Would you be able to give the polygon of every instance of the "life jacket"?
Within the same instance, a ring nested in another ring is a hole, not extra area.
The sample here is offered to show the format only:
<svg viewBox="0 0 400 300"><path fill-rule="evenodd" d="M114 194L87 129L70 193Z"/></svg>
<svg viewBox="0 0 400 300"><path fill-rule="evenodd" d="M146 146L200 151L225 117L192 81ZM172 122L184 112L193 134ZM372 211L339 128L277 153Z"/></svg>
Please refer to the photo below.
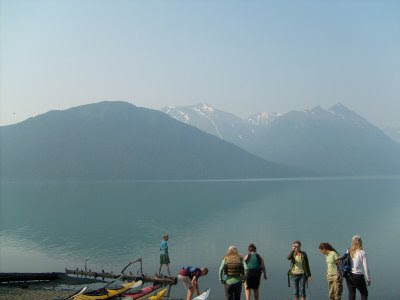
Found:
<svg viewBox="0 0 400 300"><path fill-rule="evenodd" d="M242 258L237 256L227 256L229 257L225 257L225 261L224 270L225 275L230 276L239 276L244 275L244 271L243 262Z"/></svg>
<svg viewBox="0 0 400 300"><path fill-rule="evenodd" d="M248 265L250 261L254 254L256 256L257 261L257 265L255 269L258 270L262 269L261 268L261 258L259 254L257 253L253 253L253 254L249 253L245 261L246 264ZM253 267L252 269L254 269Z"/></svg>

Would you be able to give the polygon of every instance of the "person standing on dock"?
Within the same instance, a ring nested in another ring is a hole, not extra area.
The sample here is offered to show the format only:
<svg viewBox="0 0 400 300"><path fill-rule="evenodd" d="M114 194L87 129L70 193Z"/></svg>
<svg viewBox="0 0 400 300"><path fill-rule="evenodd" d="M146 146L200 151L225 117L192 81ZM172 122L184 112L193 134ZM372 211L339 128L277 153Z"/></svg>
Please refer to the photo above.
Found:
<svg viewBox="0 0 400 300"><path fill-rule="evenodd" d="M167 269L168 275L169 276L171 276L169 267L170 261L168 249L168 244L167 242L169 239L168 233L163 236L163 240L161 241L160 248L160 265L158 275L161 276L161 272L162 266L163 265L165 264Z"/></svg>
<svg viewBox="0 0 400 300"><path fill-rule="evenodd" d="M306 252L301 250L301 243L298 239L292 243L292 249L287 258L291 263L290 268L287 276L291 278L294 285L294 300L300 300L298 299L305 300L306 298L306 282L311 283L312 281L308 258ZM290 281L288 277L288 285L290 286Z"/></svg>
<svg viewBox="0 0 400 300"><path fill-rule="evenodd" d="M245 292L246 300L250 300L251 296L251 290L255 291L254 292L254 299L257 300L259 299L259 291L260 281L262 273L264 274L264 280L267 280L266 270L263 258L256 252L256 247L252 242L248 247L249 254L244 257L244 260L248 268L248 272L244 286L245 286Z"/></svg>

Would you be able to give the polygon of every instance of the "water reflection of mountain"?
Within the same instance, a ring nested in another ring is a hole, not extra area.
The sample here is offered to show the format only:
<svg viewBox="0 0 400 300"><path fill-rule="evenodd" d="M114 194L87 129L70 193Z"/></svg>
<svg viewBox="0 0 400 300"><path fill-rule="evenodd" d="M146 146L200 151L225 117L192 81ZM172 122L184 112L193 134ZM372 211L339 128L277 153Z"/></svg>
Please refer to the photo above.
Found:
<svg viewBox="0 0 400 300"><path fill-rule="evenodd" d="M31 240L47 251L61 254L66 253L80 255L122 255L135 249L145 253L157 243L164 231L172 231L182 234L189 230L196 229L222 210L228 210L230 206L237 207L245 204L262 194L269 193L261 186L253 183L233 182L176 182L104 183L26 183L22 184L10 183L3 183L2 193L3 203L2 230L7 230L20 239Z"/></svg>
<svg viewBox="0 0 400 300"><path fill-rule="evenodd" d="M311 263L314 281L310 291L315 299L322 299L325 295L325 260L318 250L319 242L330 242L341 252L348 247L352 234L361 234L365 239L365 245L375 280L379 280L370 295L384 295L383 299L396 299L392 288L396 283L394 274L390 274L392 260L391 249L400 247L397 229L400 225L400 206L398 199L400 192L399 178L382 178L354 179L341 179L211 182L153 182L41 184L2 184L1 236L12 237L5 241L0 238L0 244L12 240L16 241L15 247L32 247L55 260L65 261L69 267L75 267L75 261L81 267L85 258L89 258L91 268L100 267L117 271L132 258L143 257L145 272L155 272L158 267L159 241L164 231L169 233L173 272L177 272L184 264L207 265L211 274L216 274L222 257L229 245L234 243L243 254L249 242L256 243L260 252L266 259L270 277L267 283L268 294L284 299L288 294L285 273L288 267L285 257L293 240L298 239L302 241ZM217 300L223 296L223 290L216 280L216 275L203 278L202 285L211 287ZM178 286L174 295L178 297L181 291Z"/></svg>

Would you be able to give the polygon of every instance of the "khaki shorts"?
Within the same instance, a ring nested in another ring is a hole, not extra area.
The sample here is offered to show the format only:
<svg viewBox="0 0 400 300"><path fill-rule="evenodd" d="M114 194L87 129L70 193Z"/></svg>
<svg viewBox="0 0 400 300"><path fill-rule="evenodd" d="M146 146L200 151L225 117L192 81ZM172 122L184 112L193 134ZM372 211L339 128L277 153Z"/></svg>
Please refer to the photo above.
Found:
<svg viewBox="0 0 400 300"><path fill-rule="evenodd" d="M162 264L168 265L170 262L169 256L165 254L160 254L160 265L164 265Z"/></svg>
<svg viewBox="0 0 400 300"><path fill-rule="evenodd" d="M193 286L192 282L190 278L186 276L178 275L178 280L182 282L182 283L185 287L187 289L193 288Z"/></svg>

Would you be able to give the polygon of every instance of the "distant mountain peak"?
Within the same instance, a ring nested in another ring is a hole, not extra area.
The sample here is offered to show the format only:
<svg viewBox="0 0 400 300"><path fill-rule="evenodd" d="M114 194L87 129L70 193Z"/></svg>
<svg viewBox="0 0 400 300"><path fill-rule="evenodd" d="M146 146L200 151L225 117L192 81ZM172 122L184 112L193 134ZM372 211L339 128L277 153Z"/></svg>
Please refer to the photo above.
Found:
<svg viewBox="0 0 400 300"><path fill-rule="evenodd" d="M314 114L325 114L328 112L319 105L315 107L314 108L305 110L304 112Z"/></svg>
<svg viewBox="0 0 400 300"><path fill-rule="evenodd" d="M272 112L262 112L250 116L247 118L247 122L252 125L265 125L270 123L277 117L281 115L280 113Z"/></svg>
<svg viewBox="0 0 400 300"><path fill-rule="evenodd" d="M201 103L196 104L194 107L195 110L199 110L201 111L209 114L214 112L215 111L213 107L210 105L206 103L201 102Z"/></svg>
<svg viewBox="0 0 400 300"><path fill-rule="evenodd" d="M352 112L351 110L341 103L339 102L335 104L328 109L328 111L335 112Z"/></svg>
<svg viewBox="0 0 400 300"><path fill-rule="evenodd" d="M343 119L359 124L357 125L366 126L370 126L371 124L355 112L340 103L337 103L331 107L328 111Z"/></svg>

